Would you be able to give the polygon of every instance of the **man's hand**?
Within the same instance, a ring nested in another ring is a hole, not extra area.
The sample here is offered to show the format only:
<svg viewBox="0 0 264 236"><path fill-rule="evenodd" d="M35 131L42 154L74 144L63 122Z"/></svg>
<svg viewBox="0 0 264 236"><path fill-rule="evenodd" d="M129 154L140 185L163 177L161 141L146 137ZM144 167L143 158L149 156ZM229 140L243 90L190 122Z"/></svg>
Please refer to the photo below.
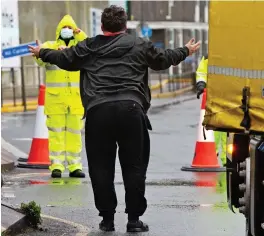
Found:
<svg viewBox="0 0 264 236"><path fill-rule="evenodd" d="M198 82L196 85L197 95L197 99L199 99L201 94L203 93L206 86L206 83L202 81Z"/></svg>
<svg viewBox="0 0 264 236"><path fill-rule="evenodd" d="M34 57L39 58L40 49L41 49L40 45L38 40L36 40L36 44L38 45L34 46L30 46L32 45L27 46L29 47L29 50L32 54L32 56L36 56Z"/></svg>
<svg viewBox="0 0 264 236"><path fill-rule="evenodd" d="M193 38L185 45L189 50L189 55L190 57L193 53L197 52L200 47L201 43L201 41L199 41L196 43L195 44L195 39Z"/></svg>

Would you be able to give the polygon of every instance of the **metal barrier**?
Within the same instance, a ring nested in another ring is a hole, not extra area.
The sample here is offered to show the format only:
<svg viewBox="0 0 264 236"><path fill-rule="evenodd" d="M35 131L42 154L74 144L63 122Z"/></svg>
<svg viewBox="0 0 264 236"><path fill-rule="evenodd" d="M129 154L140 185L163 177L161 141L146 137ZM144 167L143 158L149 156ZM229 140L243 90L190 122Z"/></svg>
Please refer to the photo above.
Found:
<svg viewBox="0 0 264 236"><path fill-rule="evenodd" d="M176 91L187 87L194 86L196 82L195 79L195 73L194 73L190 71L190 72L183 73L178 75L174 75L170 76L167 72L167 74L161 72L149 75L149 85L151 89L152 93L167 93Z"/></svg>
<svg viewBox="0 0 264 236"><path fill-rule="evenodd" d="M37 105L37 100L39 89L39 84L44 84L45 78L45 69L36 65L27 65L17 68L2 68L1 71L2 78L1 83L1 102L2 112L15 111L25 111L35 109ZM149 72L149 86L153 94L166 93L172 92L189 87L195 84L195 74L191 71L178 75L170 76L167 71L155 72L157 73Z"/></svg>
<svg viewBox="0 0 264 236"><path fill-rule="evenodd" d="M23 65L25 66L14 68L1 68L1 77L2 75L1 84L1 107L14 107L23 106L25 111L27 111L27 106L29 102L34 103L37 99L39 86L44 80L45 75L44 74L44 69L40 67L33 65Z"/></svg>

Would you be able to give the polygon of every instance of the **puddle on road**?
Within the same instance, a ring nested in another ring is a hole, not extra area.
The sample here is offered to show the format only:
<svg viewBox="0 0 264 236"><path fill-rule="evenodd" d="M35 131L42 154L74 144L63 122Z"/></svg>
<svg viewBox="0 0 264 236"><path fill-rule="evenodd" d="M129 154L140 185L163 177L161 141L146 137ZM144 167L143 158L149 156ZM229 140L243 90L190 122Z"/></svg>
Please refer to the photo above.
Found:
<svg viewBox="0 0 264 236"><path fill-rule="evenodd" d="M152 180L146 181L146 185L153 186L179 186L200 187L218 187L218 192L221 193L225 192L226 184L226 173L204 172L194 172L189 180L181 179L168 179ZM4 186L8 187L13 186L19 186L22 188L31 185L64 185L68 186L73 185L71 186L78 185L86 185L90 184L90 180L85 179L85 180L81 179L66 177L59 178L55 179L50 178L48 173L40 173L40 178L34 177L30 174L20 174L17 176L9 176L5 177L6 181L4 182ZM122 181L114 183L117 185L123 185Z"/></svg>
<svg viewBox="0 0 264 236"><path fill-rule="evenodd" d="M81 187L90 185L90 181L82 179L75 179L67 177L59 179L53 179L44 174L42 178L30 177L15 178L10 178L10 180L5 182L2 191L2 198L9 199L12 201L23 193L22 199L26 199L28 192L32 192L32 197L36 196L46 207L71 206L79 207L87 204L84 199L86 198L87 192L91 192L91 186L85 188ZM226 173L201 173L197 172L192 174L192 180L172 179L167 179L151 181L147 181L148 186L156 187L157 191L159 188L167 188L176 187L175 191L179 191L177 187L183 191L187 190L193 192L194 200L198 197L201 204L188 203L185 205L174 203L164 207L178 208L195 209L200 207L205 208L211 208L214 210L228 209L227 203L222 201L226 196ZM211 204L211 195L215 200L216 204ZM124 184L121 181L118 185ZM31 188L27 192L26 188ZM177 195L175 195L175 196L177 200Z"/></svg>

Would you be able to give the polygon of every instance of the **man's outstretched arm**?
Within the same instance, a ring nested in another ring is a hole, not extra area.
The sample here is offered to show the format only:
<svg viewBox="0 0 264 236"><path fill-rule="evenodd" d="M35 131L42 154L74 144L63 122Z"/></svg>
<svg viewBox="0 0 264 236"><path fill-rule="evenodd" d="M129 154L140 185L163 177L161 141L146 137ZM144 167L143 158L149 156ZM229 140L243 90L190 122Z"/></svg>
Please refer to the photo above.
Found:
<svg viewBox="0 0 264 236"><path fill-rule="evenodd" d="M44 62L56 65L62 69L70 71L77 71L82 69L85 62L85 57L88 56L89 52L88 53L85 46L86 42L85 40L76 45L69 48L66 48L62 50L57 50L42 48L42 50L39 46L35 47L29 46L32 53L34 55L38 58L39 58Z"/></svg>
<svg viewBox="0 0 264 236"><path fill-rule="evenodd" d="M167 69L171 66L176 66L186 58L196 52L200 47L200 42L194 43L194 39L191 39L184 47L180 47L175 49L169 49L163 50L165 49L156 48L151 42L147 42L146 60L149 67L154 70L163 70Z"/></svg>

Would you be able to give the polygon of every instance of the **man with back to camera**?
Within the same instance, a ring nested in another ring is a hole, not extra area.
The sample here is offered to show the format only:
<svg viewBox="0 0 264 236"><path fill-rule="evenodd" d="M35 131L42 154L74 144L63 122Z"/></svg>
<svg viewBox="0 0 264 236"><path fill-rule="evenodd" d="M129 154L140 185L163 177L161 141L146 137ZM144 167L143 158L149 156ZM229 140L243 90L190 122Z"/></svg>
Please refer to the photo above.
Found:
<svg viewBox="0 0 264 236"><path fill-rule="evenodd" d="M138 219L143 215L147 207L147 201L145 197L145 182L150 153L150 142L148 130L151 126L146 114L150 106L151 95L148 85L148 68L155 70L163 70L168 68L172 65L177 65L188 56L196 52L200 46L200 42L194 44L194 39L190 40L184 47L166 50L155 48L152 42L126 34L127 15L123 7L111 6L104 9L101 18L103 35L87 39L70 48L59 51L30 46L30 51L45 62L55 64L63 69L71 71L81 70L80 87L81 95L86 117L85 132L86 149L90 176L94 194L95 205L103 219L99 225L100 229L104 231L114 231L114 214L116 213L117 199L114 186L115 164L117 143L119 148L118 152L120 161L125 189L125 197L126 207L125 211L128 215L127 232L145 232L149 230L149 226Z"/></svg>

